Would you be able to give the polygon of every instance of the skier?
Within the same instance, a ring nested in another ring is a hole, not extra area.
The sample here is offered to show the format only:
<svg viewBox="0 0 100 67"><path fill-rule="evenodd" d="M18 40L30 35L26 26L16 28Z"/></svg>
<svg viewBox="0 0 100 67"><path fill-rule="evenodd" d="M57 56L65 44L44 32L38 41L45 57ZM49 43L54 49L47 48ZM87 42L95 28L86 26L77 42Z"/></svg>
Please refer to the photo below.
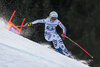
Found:
<svg viewBox="0 0 100 67"><path fill-rule="evenodd" d="M62 23L58 20L58 16L57 12L53 11L51 13L50 11L49 17L45 19L36 20L32 22L24 24L27 26L31 26L33 24L40 23L44 23L45 25L45 31L44 35L46 40L48 41L52 41L53 45L58 52L63 54L69 57L71 57L70 53L69 53L64 44L62 40L58 34L57 35L56 28L58 24L63 30L63 36L61 37L65 37L66 33L66 29Z"/></svg>

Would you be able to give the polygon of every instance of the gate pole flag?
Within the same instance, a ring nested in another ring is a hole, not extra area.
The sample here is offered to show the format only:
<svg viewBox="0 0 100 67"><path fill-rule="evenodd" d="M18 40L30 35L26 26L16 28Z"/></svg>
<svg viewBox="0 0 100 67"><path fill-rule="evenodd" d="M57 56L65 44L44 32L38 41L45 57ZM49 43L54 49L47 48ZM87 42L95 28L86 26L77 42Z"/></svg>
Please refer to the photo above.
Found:
<svg viewBox="0 0 100 67"><path fill-rule="evenodd" d="M11 21L14 16L16 12L16 10L15 10L12 15L7 26L7 28L8 30L20 35L22 29L25 19L25 17L23 20L21 26L21 28L18 28L15 24L14 25L12 21L11 23Z"/></svg>

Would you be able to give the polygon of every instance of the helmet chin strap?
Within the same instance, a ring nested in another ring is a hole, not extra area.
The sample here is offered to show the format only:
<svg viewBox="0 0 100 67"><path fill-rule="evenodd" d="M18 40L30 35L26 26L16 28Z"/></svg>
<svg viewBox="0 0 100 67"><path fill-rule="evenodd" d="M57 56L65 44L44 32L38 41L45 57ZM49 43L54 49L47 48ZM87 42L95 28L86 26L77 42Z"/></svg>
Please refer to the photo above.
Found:
<svg viewBox="0 0 100 67"><path fill-rule="evenodd" d="M56 20L51 20L53 22Z"/></svg>
<svg viewBox="0 0 100 67"><path fill-rule="evenodd" d="M54 22L55 20L50 19L50 21Z"/></svg>

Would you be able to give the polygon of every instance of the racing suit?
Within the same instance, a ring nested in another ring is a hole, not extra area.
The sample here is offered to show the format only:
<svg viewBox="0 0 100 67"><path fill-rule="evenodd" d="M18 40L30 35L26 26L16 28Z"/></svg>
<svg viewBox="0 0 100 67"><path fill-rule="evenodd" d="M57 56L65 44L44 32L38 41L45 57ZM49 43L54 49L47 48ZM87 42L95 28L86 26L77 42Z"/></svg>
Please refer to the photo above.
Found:
<svg viewBox="0 0 100 67"><path fill-rule="evenodd" d="M46 40L48 41L52 41L53 45L55 48L56 49L61 53L63 52L63 54L67 55L65 56L70 56L70 54L64 44L62 40L58 34L57 35L56 28L58 24L62 29L64 34L65 32L66 34L66 29L62 23L57 19L53 22L49 20L51 19L49 18L45 18L47 19L42 19L31 22L33 23L30 24L43 23L45 24L45 31L44 35ZM59 51L60 48L62 51Z"/></svg>

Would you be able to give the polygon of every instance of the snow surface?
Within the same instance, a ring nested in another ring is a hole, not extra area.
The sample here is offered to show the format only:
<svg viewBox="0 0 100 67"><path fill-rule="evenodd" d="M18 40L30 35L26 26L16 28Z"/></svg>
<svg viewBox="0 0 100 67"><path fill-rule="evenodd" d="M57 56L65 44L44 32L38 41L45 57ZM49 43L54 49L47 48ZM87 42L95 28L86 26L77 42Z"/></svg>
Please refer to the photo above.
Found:
<svg viewBox="0 0 100 67"><path fill-rule="evenodd" d="M0 24L0 67L89 67L89 66L82 63L81 62L74 59L71 59L65 56L60 54L53 50L45 47L42 45L32 41L28 39L18 35L14 33L7 30L6 31L5 24L3 23L1 23L2 22L4 21L0 19L0 22L1 20Z"/></svg>

